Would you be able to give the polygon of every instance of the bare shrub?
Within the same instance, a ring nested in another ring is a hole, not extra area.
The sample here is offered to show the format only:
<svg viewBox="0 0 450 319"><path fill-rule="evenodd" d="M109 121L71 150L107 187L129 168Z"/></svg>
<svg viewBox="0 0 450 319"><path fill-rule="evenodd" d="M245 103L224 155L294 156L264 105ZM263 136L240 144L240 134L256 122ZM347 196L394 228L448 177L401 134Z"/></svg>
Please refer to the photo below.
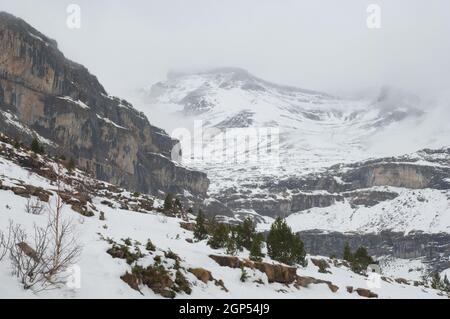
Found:
<svg viewBox="0 0 450 319"><path fill-rule="evenodd" d="M59 175L60 169L58 169L57 190L54 200L50 200L48 206L48 221L45 227L34 226L34 233L31 239L23 228L19 225L16 226L10 225L10 229L11 243L9 248L13 271L23 285L25 289L32 289L36 292L55 288L67 282L67 272L68 268L75 264L81 252L81 247L77 242L75 234L75 224L63 214L64 205L62 199L59 194L61 190Z"/></svg>
<svg viewBox="0 0 450 319"><path fill-rule="evenodd" d="M28 198L26 203L25 208L26 213L34 215L40 215L43 213L44 209L45 208L43 203L37 198Z"/></svg>
<svg viewBox="0 0 450 319"><path fill-rule="evenodd" d="M11 247L13 240L13 236L12 232L13 224L11 220L10 219L9 224L6 233L1 231L0 232L0 261L4 260L3 259L9 251Z"/></svg>
<svg viewBox="0 0 450 319"><path fill-rule="evenodd" d="M64 204L60 194L61 187L59 177L57 183L58 189L54 203L50 199L48 208L49 214L48 226L49 230L49 237L51 244L49 248L49 254L51 261L51 266L48 272L49 279L55 284L64 282L64 278L61 276L67 269L69 267L75 263L81 252L81 247L77 242L75 235L75 223L63 215ZM60 176L59 169L58 170L58 176Z"/></svg>
<svg viewBox="0 0 450 319"><path fill-rule="evenodd" d="M19 278L19 280L25 289L29 289L37 286L37 290L46 289L50 284L48 280L49 259L47 257L47 251L49 243L48 236L49 227L41 228L34 225L34 235L32 240L34 247L33 248L27 244L28 236L25 230L19 225L14 225L11 229L13 243L9 249L13 272L13 274Z"/></svg>

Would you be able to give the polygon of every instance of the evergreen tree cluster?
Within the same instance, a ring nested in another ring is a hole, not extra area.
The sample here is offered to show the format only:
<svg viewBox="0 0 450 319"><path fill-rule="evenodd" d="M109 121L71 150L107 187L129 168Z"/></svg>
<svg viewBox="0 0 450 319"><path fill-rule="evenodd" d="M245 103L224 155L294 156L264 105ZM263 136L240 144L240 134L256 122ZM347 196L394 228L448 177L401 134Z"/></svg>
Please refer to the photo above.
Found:
<svg viewBox="0 0 450 319"><path fill-rule="evenodd" d="M283 219L277 218L275 222L272 225L267 240L268 254L272 259L290 265L299 264L303 266L307 265L306 256L306 252L304 248L304 245L300 238L297 234L293 233L291 229Z"/></svg>
<svg viewBox="0 0 450 319"><path fill-rule="evenodd" d="M211 248L216 249L224 248L228 254L234 255L239 251L243 251L244 248L250 251L250 260L259 261L265 256L262 251L264 240L263 234L257 233L251 219L249 218L245 219L243 223L235 226L230 225L218 222L214 220L206 221L203 211L200 210L197 216L196 223L194 229L194 238L198 241L208 239L208 244Z"/></svg>
<svg viewBox="0 0 450 319"><path fill-rule="evenodd" d="M177 198L174 194L170 193L168 193L164 199L164 203L162 208L162 212L168 215L172 215L185 214L182 204L179 198Z"/></svg>
<svg viewBox="0 0 450 319"><path fill-rule="evenodd" d="M44 148L40 143L37 138L34 138L30 146L31 149L34 153L39 154L43 154L45 152Z"/></svg>
<svg viewBox="0 0 450 319"><path fill-rule="evenodd" d="M356 273L362 273L366 270L368 266L372 264L377 264L374 260L368 253L366 248L361 246L353 253L348 243L344 246L343 259L350 263L351 269Z"/></svg>
<svg viewBox="0 0 450 319"><path fill-rule="evenodd" d="M450 292L450 282L446 274L443 279L441 277L438 272L434 272L436 273L432 274L431 281L431 287L434 289L440 290L446 292Z"/></svg>
<svg viewBox="0 0 450 319"><path fill-rule="evenodd" d="M194 238L198 241L208 239L208 245L214 249L226 249L227 254L234 255L239 251L248 250L250 259L254 261L261 261L265 255L262 251L265 241L264 234L256 232L253 222L250 218L245 219L240 225L233 226L213 221L208 221L208 228L206 225L206 220L202 211L200 211L197 217L196 224L194 230ZM289 265L300 264L306 266L306 254L303 243L297 235L290 228L283 219L278 218L273 224L267 238L267 246L268 254L272 259Z"/></svg>

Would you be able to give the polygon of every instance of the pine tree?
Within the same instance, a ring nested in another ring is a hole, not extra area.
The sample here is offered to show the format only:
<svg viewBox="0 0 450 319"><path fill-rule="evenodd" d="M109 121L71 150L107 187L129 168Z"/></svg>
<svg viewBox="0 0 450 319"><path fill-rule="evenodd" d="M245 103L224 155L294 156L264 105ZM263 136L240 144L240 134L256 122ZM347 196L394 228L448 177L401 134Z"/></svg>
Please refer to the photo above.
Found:
<svg viewBox="0 0 450 319"><path fill-rule="evenodd" d="M69 172L73 171L75 169L76 165L74 160L73 159L72 157L67 164L67 166L66 167Z"/></svg>
<svg viewBox="0 0 450 319"><path fill-rule="evenodd" d="M278 261L290 265L298 263L306 267L306 254L303 243L300 239L291 229L283 219L277 218L275 222L272 225L267 240L268 253L271 258Z"/></svg>
<svg viewBox="0 0 450 319"><path fill-rule="evenodd" d="M34 138L32 142L30 147L33 152L37 154L42 154L44 153L44 149L42 145L41 145L37 139L38 138Z"/></svg>
<svg viewBox="0 0 450 319"><path fill-rule="evenodd" d="M237 239L237 245L239 249L245 248L249 250L251 249L252 242L256 234L254 225L252 219L248 218L246 218L241 225L239 225L234 229L236 229Z"/></svg>
<svg viewBox="0 0 450 319"><path fill-rule="evenodd" d="M343 257L343 259L349 262L352 262L353 260L353 255L351 251L351 249L348 243L347 242L344 248Z"/></svg>
<svg viewBox="0 0 450 319"><path fill-rule="evenodd" d="M436 272L432 275L431 286L434 290L435 289L441 290L442 287L441 280L440 276L438 272Z"/></svg>
<svg viewBox="0 0 450 319"><path fill-rule="evenodd" d="M368 253L366 248L361 246L356 251L352 256L351 265L352 270L357 273L361 273L365 271L370 264L374 264L375 262L371 256Z"/></svg>
<svg viewBox="0 0 450 319"><path fill-rule="evenodd" d="M241 272L240 281L242 282L246 282L249 277L247 272L244 267L241 267Z"/></svg>
<svg viewBox="0 0 450 319"><path fill-rule="evenodd" d="M249 255L250 260L255 261L261 261L264 256L262 252L263 241L264 239L263 234L260 233L255 235L250 248L250 257Z"/></svg>
<svg viewBox="0 0 450 319"><path fill-rule="evenodd" d="M181 201L177 198L175 200L175 206L180 210L182 210L182 205Z"/></svg>
<svg viewBox="0 0 450 319"><path fill-rule="evenodd" d="M208 235L205 225L205 220L202 209L201 211L200 209L196 219L196 222L194 230L194 238L198 241L200 241L206 239Z"/></svg>
<svg viewBox="0 0 450 319"><path fill-rule="evenodd" d="M446 292L450 292L450 282L446 274L443 281L443 287Z"/></svg>
<svg viewBox="0 0 450 319"><path fill-rule="evenodd" d="M222 223L215 223L213 227L212 235L210 239L208 241L208 245L212 248L214 249L225 248L229 239L229 227L226 225Z"/></svg>
<svg viewBox="0 0 450 319"><path fill-rule="evenodd" d="M174 205L174 198L173 194L169 193L166 196L164 203L164 211L166 212L172 210Z"/></svg>
<svg viewBox="0 0 450 319"><path fill-rule="evenodd" d="M237 237L236 232L235 230L231 230L226 245L226 253L230 255L236 255L237 251L238 251L237 242Z"/></svg>

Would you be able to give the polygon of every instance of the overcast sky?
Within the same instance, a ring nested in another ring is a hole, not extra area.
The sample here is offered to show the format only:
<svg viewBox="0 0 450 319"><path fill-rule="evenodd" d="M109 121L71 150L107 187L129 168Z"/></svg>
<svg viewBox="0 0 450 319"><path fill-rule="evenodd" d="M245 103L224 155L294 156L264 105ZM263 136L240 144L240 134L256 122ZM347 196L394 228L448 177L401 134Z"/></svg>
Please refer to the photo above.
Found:
<svg viewBox="0 0 450 319"><path fill-rule="evenodd" d="M241 67L262 78L275 82L335 93L342 92L350 93L387 84L415 91L422 90L433 94L450 87L450 0L388 0L382 1L348 0L343 1L329 0L302 1L298 0L163 0L156 1L120 0L0 0L0 9L20 16L42 32L55 39L66 56L86 66L97 76L110 93L125 97L134 90L163 79L169 69L185 69L224 66ZM81 6L81 29L69 29L66 25L66 8L71 2ZM381 6L381 29L370 29L366 27L367 7L371 2Z"/></svg>

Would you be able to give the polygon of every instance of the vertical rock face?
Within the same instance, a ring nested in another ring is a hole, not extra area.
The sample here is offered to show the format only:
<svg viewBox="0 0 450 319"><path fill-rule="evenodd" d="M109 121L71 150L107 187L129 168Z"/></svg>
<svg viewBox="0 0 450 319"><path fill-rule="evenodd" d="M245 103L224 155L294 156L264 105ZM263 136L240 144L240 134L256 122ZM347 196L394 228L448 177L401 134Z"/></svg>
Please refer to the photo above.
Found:
<svg viewBox="0 0 450 319"><path fill-rule="evenodd" d="M149 124L148 119L125 101L108 95L95 76L84 67L65 58L57 47L57 43L39 32L23 21L9 14L0 12L0 130L27 143L36 135L44 144L48 151L74 158L78 161L78 165L90 171L98 178L141 192L179 192L186 190L194 194L205 195L208 188L209 182L205 174L180 167L170 161L170 153L176 141L171 139L165 132Z"/></svg>

